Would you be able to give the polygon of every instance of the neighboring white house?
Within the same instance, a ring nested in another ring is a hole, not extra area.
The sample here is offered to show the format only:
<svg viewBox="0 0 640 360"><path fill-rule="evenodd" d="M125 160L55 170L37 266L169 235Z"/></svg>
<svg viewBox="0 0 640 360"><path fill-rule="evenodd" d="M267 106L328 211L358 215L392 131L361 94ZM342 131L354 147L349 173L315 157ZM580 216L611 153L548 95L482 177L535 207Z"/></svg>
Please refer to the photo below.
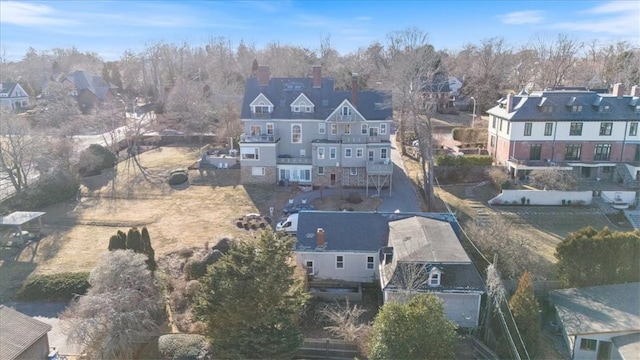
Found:
<svg viewBox="0 0 640 360"><path fill-rule="evenodd" d="M443 300L447 317L455 322L461 327L469 328L478 326L482 295L485 291L484 281L463 248L449 221L416 216L406 218L389 222L389 238L388 247L383 249L380 272L380 281L385 302L405 302L412 294L423 293L432 293Z"/></svg>
<svg viewBox="0 0 640 360"><path fill-rule="evenodd" d="M8 82L6 83L0 83L0 107L11 110L11 111L16 110L27 107L29 104L29 96L19 83L12 83Z"/></svg>
<svg viewBox="0 0 640 360"><path fill-rule="evenodd" d="M640 282L602 286L557 290L550 292L550 299L557 311L557 320L566 344L573 359L637 359L640 352Z"/></svg>

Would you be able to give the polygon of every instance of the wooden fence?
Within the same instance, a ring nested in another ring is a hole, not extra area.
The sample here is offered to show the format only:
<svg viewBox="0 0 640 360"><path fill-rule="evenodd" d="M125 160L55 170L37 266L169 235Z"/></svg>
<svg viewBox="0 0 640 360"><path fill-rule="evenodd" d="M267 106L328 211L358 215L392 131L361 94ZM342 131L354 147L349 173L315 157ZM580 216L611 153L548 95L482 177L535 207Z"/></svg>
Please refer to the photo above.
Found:
<svg viewBox="0 0 640 360"><path fill-rule="evenodd" d="M351 360L359 356L358 345L355 343L341 340L329 339L305 338L304 342L302 346L295 357L297 359L329 359L344 360L349 359Z"/></svg>

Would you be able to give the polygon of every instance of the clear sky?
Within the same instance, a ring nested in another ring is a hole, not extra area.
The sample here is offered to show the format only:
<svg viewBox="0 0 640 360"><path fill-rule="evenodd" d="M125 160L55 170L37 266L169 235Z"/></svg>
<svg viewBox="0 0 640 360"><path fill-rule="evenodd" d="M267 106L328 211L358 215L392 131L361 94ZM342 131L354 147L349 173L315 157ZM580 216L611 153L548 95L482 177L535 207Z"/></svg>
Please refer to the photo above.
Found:
<svg viewBox="0 0 640 360"><path fill-rule="evenodd" d="M537 35L552 36L562 32L578 40L598 39L607 42L624 40L640 46L640 0L608 1L532 1L380 1L284 1L92 1L10 1L0 0L0 50L6 58L12 61L21 59L30 46L38 50L74 47L83 52L88 51L97 53L105 60L118 60L125 50L140 51L147 45L160 41L179 44L204 45L209 39L222 36L230 39L234 48L241 40L260 49L270 42L307 47L313 50L318 49L323 38L330 37L332 47L343 55L369 45L376 40L384 43L388 33L416 26L428 33L430 42L438 49L459 50L466 44L494 37L503 37L511 47L522 45Z"/></svg>

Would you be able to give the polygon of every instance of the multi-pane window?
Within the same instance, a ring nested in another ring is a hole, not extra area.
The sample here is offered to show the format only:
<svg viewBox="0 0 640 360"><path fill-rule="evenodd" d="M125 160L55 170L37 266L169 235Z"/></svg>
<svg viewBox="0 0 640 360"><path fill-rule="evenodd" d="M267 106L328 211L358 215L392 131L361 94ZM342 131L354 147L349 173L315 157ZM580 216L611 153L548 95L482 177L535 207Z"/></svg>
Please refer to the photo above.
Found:
<svg viewBox="0 0 640 360"><path fill-rule="evenodd" d="M374 258L373 256L369 256L368 255L367 260L366 268L370 270L374 269Z"/></svg>
<svg viewBox="0 0 640 360"><path fill-rule="evenodd" d="M322 123L318 124L318 133L321 134L325 134L326 132L326 125L325 123Z"/></svg>
<svg viewBox="0 0 640 360"><path fill-rule="evenodd" d="M337 135L338 131L338 127L337 124L332 124L331 123L330 128L331 135Z"/></svg>
<svg viewBox="0 0 640 360"><path fill-rule="evenodd" d="M548 105L541 107L541 111L544 113L549 113L553 112L553 107Z"/></svg>
<svg viewBox="0 0 640 360"><path fill-rule="evenodd" d="M323 166L319 166L318 165L317 170L318 175L324 175L324 168Z"/></svg>
<svg viewBox="0 0 640 360"><path fill-rule="evenodd" d="M361 134L363 135L367 135L368 131L368 127L367 124L361 124Z"/></svg>
<svg viewBox="0 0 640 360"><path fill-rule="evenodd" d="M337 148L333 147L331 147L330 150L330 159L336 159L337 155Z"/></svg>
<svg viewBox="0 0 640 360"><path fill-rule="evenodd" d="M388 149L384 148L381 148L380 151L380 158L383 159L387 159L388 157Z"/></svg>
<svg viewBox="0 0 640 360"><path fill-rule="evenodd" d="M381 135L385 135L387 132L387 124L380 124L380 133Z"/></svg>
<svg viewBox="0 0 640 360"><path fill-rule="evenodd" d="M565 154L564 159L567 160L580 160L581 158L581 145L579 144L567 144L565 147Z"/></svg>
<svg viewBox="0 0 640 360"><path fill-rule="evenodd" d="M350 170L350 175L355 176L358 174L357 167L351 167Z"/></svg>
<svg viewBox="0 0 640 360"><path fill-rule="evenodd" d="M436 286L440 285L440 273L438 272L432 272L429 277L429 285L432 286Z"/></svg>
<svg viewBox="0 0 640 360"><path fill-rule="evenodd" d="M494 116L492 116L492 128L495 129L496 127L496 117Z"/></svg>
<svg viewBox="0 0 640 360"><path fill-rule="evenodd" d="M571 112L582 112L583 106L581 105L573 105L571 108Z"/></svg>
<svg viewBox="0 0 640 360"><path fill-rule="evenodd" d="M629 128L629 136L636 136L638 133L638 122L631 122Z"/></svg>
<svg viewBox="0 0 640 360"><path fill-rule="evenodd" d="M351 124L344 124L343 127L343 132L346 136L347 135L351 134Z"/></svg>
<svg viewBox="0 0 640 360"><path fill-rule="evenodd" d="M259 155L259 148L241 148L241 159L244 160L259 160L260 156Z"/></svg>
<svg viewBox="0 0 640 360"><path fill-rule="evenodd" d="M376 127L373 127L369 128L369 136L378 136L378 128Z"/></svg>
<svg viewBox="0 0 640 360"><path fill-rule="evenodd" d="M597 340L593 339L587 339L583 338L582 340L581 338L580 348L581 350L592 351L596 351L597 344Z"/></svg>
<svg viewBox="0 0 640 360"><path fill-rule="evenodd" d="M307 274L310 275L314 275L314 262L310 260L309 260L307 261L306 262Z"/></svg>
<svg viewBox="0 0 640 360"><path fill-rule="evenodd" d="M345 106L343 107L342 108L340 112L340 115L351 115L351 108L347 106Z"/></svg>
<svg viewBox="0 0 640 360"><path fill-rule="evenodd" d="M532 130L532 123L530 122L528 122L524 124L524 136L531 136Z"/></svg>
<svg viewBox="0 0 640 360"><path fill-rule="evenodd" d="M257 114L269 114L270 112L270 108L269 106L259 105L254 107L256 115Z"/></svg>
<svg viewBox="0 0 640 360"><path fill-rule="evenodd" d="M339 269L343 269L344 267L344 257L340 255L337 255L336 258L336 268Z"/></svg>
<svg viewBox="0 0 640 360"><path fill-rule="evenodd" d="M600 130L599 135L604 136L610 136L612 133L613 122L602 122L600 126Z"/></svg>
<svg viewBox="0 0 640 360"><path fill-rule="evenodd" d="M302 137L301 125L297 124L293 124L295 125L292 125L292 129L291 142L294 143L301 143L302 141Z"/></svg>
<svg viewBox="0 0 640 360"><path fill-rule="evenodd" d="M267 123L266 125L266 129L267 135L274 135L274 123Z"/></svg>
<svg viewBox="0 0 640 360"><path fill-rule="evenodd" d="M541 158L541 144L532 144L530 147L530 155L529 160L540 160Z"/></svg>
<svg viewBox="0 0 640 360"><path fill-rule="evenodd" d="M259 125L250 125L250 135L253 136L260 136L262 131L262 127Z"/></svg>
<svg viewBox="0 0 640 360"><path fill-rule="evenodd" d="M323 147L318 147L317 150L317 158L320 159L324 159L325 157L325 148Z"/></svg>
<svg viewBox="0 0 640 360"><path fill-rule="evenodd" d="M553 132L553 123L547 122L546 124L545 122L544 136L551 136Z"/></svg>
<svg viewBox="0 0 640 360"><path fill-rule="evenodd" d="M610 106L608 105L603 105L599 107L599 112L609 112L610 110Z"/></svg>
<svg viewBox="0 0 640 360"><path fill-rule="evenodd" d="M570 125L570 131L569 135L572 136L581 136L582 134L583 123L581 122L572 122Z"/></svg>
<svg viewBox="0 0 640 360"><path fill-rule="evenodd" d="M311 181L311 170L307 169L302 169L304 170L300 170L299 175L299 179L302 181Z"/></svg>
<svg viewBox="0 0 640 360"><path fill-rule="evenodd" d="M594 158L592 159L597 160L606 161L610 160L611 148L611 144L597 144L594 149Z"/></svg>
<svg viewBox="0 0 640 360"><path fill-rule="evenodd" d="M352 156L352 149L350 148L345 148L345 157L347 158L351 158Z"/></svg>
<svg viewBox="0 0 640 360"><path fill-rule="evenodd" d="M363 148L357 148L356 151L356 157L358 158L362 158L363 156Z"/></svg>

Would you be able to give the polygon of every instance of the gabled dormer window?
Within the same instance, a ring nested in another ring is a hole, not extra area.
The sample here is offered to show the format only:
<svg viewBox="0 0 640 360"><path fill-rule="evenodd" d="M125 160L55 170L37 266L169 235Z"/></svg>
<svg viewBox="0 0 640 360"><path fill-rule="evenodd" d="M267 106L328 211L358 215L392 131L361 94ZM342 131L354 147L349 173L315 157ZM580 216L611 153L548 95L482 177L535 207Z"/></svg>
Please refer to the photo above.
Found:
<svg viewBox="0 0 640 360"><path fill-rule="evenodd" d="M303 94L305 93L301 93L291 104L291 111L294 113L300 113L302 112L309 113L313 112L314 108L314 104Z"/></svg>
<svg viewBox="0 0 640 360"><path fill-rule="evenodd" d="M260 93L256 98L250 105L252 113L257 114L272 114L274 106L267 98L264 94Z"/></svg>
<svg viewBox="0 0 640 360"><path fill-rule="evenodd" d="M425 270L426 270L428 278L427 283L430 287L435 287L440 286L443 273L442 270L438 267L434 265L428 265Z"/></svg>
<svg viewBox="0 0 640 360"><path fill-rule="evenodd" d="M254 110L253 112L257 114L270 114L271 112L271 107L263 104L258 105L254 106Z"/></svg>

